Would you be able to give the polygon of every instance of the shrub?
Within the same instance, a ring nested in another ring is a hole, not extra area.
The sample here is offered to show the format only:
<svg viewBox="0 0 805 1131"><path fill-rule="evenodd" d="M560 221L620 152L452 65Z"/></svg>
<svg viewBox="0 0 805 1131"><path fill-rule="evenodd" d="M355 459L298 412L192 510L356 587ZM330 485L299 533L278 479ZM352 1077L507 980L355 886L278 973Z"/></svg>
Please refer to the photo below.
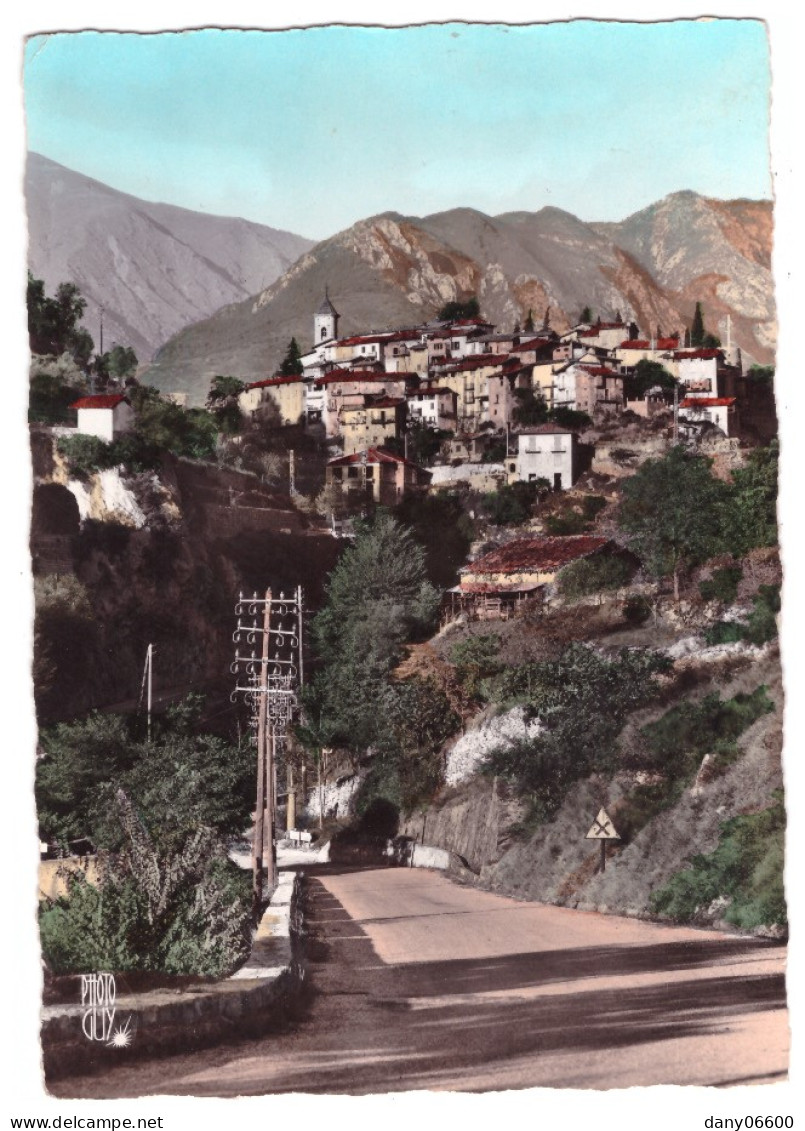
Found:
<svg viewBox="0 0 805 1131"><path fill-rule="evenodd" d="M573 562L563 568L558 575L559 589L563 596L571 600L603 590L617 589L627 584L630 579L632 571L625 559L609 555L598 555Z"/></svg>
<svg viewBox="0 0 805 1131"><path fill-rule="evenodd" d="M490 633L471 637L453 646L450 655L450 659L456 667L457 676L465 693L472 698L478 697L481 690L481 681L486 677L495 675L503 668L499 658L501 639L500 634Z"/></svg>
<svg viewBox="0 0 805 1131"><path fill-rule="evenodd" d="M73 474L81 476L115 466L113 446L97 437L83 434L72 436L61 436L57 442L57 450L67 461Z"/></svg>
<svg viewBox="0 0 805 1131"><path fill-rule="evenodd" d="M784 886L785 813L782 794L778 791L771 806L756 813L738 816L722 823L718 847L712 853L693 856L688 868L677 873L661 888L650 895L649 906L652 911L685 922L701 917L714 900L726 897L730 902L723 916L727 921L745 929L761 926L786 926L787 920Z"/></svg>
<svg viewBox="0 0 805 1131"><path fill-rule="evenodd" d="M717 622L705 632L705 642L711 646L719 644L743 641L756 645L762 645L776 638L778 633L776 615L780 609L780 586L762 585L753 600L753 608L746 621Z"/></svg>
<svg viewBox="0 0 805 1131"><path fill-rule="evenodd" d="M728 604L735 600L739 583L742 577L742 570L740 566L729 566L715 570L711 578L701 581L699 587L700 593L703 599L707 601L715 600L725 604Z"/></svg>

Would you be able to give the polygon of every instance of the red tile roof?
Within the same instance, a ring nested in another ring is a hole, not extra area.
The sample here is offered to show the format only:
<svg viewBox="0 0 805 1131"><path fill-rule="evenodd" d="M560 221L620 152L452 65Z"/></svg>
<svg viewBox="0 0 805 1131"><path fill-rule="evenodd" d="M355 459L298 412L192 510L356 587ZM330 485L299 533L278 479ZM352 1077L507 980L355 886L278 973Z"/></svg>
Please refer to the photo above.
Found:
<svg viewBox="0 0 805 1131"><path fill-rule="evenodd" d="M715 398L706 397L686 397L680 402L680 408L711 407L727 407L736 404L736 397Z"/></svg>
<svg viewBox="0 0 805 1131"><path fill-rule="evenodd" d="M693 359L703 359L708 360L723 357L723 351L716 348L705 348L692 350L679 350L674 353L674 360Z"/></svg>
<svg viewBox="0 0 805 1131"><path fill-rule="evenodd" d="M300 376L276 376L274 377L250 383L246 385L246 390L290 384L295 383L301 383L304 379Z"/></svg>
<svg viewBox="0 0 805 1131"><path fill-rule="evenodd" d="M422 469L416 464L381 447L370 447L363 452L359 452L334 458L328 462L328 466L336 467L341 466L368 464L403 464L421 471L427 469Z"/></svg>
<svg viewBox="0 0 805 1131"><path fill-rule="evenodd" d="M610 543L608 538L579 535L563 537L547 537L518 540L499 547L464 567L460 572L472 576L487 574L506 574L555 571L570 562L598 551Z"/></svg>
<svg viewBox="0 0 805 1131"><path fill-rule="evenodd" d="M100 394L87 396L81 398L71 404L69 408L78 409L112 409L121 403L130 403L125 394Z"/></svg>
<svg viewBox="0 0 805 1131"><path fill-rule="evenodd" d="M579 364L578 367L593 376L614 377L619 377L620 375L614 371L604 366L596 366L588 364Z"/></svg>
<svg viewBox="0 0 805 1131"><path fill-rule="evenodd" d="M651 341L643 339L627 340L622 342L618 348L624 350L630 349L639 350L651 350L662 351L677 350L679 347L679 338L659 338L654 340L653 347Z"/></svg>
<svg viewBox="0 0 805 1131"><path fill-rule="evenodd" d="M550 435L561 434L576 435L575 430L554 424L547 423L539 425L526 427L518 430L517 435Z"/></svg>
<svg viewBox="0 0 805 1131"><path fill-rule="evenodd" d="M459 360L451 362L445 367L440 367L441 372L460 372L466 370L472 370L489 366L496 366L501 365L508 360L508 354L493 354L491 355L475 355Z"/></svg>
<svg viewBox="0 0 805 1131"><path fill-rule="evenodd" d="M516 353L529 351L542 352L553 351L556 347L556 342L552 340L548 340L539 338L533 338L527 341L521 342L512 348L511 352Z"/></svg>
<svg viewBox="0 0 805 1131"><path fill-rule="evenodd" d="M365 369L348 370L344 369L336 369L314 380L314 385L319 386L337 382L344 383L393 382L404 381L409 378L414 378L416 374L405 372L395 372L391 373Z"/></svg>

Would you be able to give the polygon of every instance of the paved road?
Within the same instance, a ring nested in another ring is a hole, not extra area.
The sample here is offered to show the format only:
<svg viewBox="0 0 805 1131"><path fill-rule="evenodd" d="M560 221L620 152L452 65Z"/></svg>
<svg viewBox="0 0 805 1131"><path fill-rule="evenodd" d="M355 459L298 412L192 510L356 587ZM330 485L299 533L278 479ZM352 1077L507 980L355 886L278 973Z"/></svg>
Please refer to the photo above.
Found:
<svg viewBox="0 0 805 1131"><path fill-rule="evenodd" d="M324 865L311 873L311 996L303 1012L285 1032L224 1047L123 1068L99 1077L59 1081L51 1090L63 1096L131 1096L148 1094L229 1095L299 1091L361 1094L411 1089L481 1090L543 1086L599 1089L654 1084L724 1085L773 1082L786 1078L788 1040L783 947L712 932L675 928L522 902L452 884L438 873L403 869L353 870Z"/></svg>

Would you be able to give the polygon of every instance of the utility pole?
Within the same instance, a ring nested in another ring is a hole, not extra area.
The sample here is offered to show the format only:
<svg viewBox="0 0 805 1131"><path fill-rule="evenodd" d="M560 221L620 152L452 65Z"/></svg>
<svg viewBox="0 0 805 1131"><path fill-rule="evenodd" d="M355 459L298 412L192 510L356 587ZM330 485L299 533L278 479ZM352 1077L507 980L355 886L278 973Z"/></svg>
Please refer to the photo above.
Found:
<svg viewBox="0 0 805 1131"><path fill-rule="evenodd" d="M153 692L153 657L155 650L153 644L149 643L147 647L145 663L138 712L141 708L144 694L146 698L147 708L147 742L150 746L152 734L152 714Z"/></svg>
<svg viewBox="0 0 805 1131"><path fill-rule="evenodd" d="M271 891L276 887L276 862L274 846L276 795L276 760L278 745L284 738L290 721L298 705L296 693L301 681L302 589L298 586L295 595L287 599L282 592L276 599L269 588L261 599L255 593L250 600L241 594L235 609L238 621L232 640L237 644L244 642L254 645L260 636L260 657L253 649L250 656L241 656L237 649L230 671L239 678L246 676L251 680L247 685L237 684L231 696L234 702L240 692L255 710L252 721L256 729L257 765L256 801L252 856L254 912L258 916L263 900L263 873ZM244 614L252 618L252 625L243 625ZM269 654L272 642L275 647L274 657ZM262 609L262 625L258 622Z"/></svg>

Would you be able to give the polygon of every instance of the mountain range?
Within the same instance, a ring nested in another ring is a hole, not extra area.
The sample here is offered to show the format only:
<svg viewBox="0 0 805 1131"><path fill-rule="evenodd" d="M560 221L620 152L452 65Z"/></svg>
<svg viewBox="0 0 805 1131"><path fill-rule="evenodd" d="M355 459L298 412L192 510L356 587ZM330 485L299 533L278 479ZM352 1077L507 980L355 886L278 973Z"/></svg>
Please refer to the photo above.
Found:
<svg viewBox="0 0 805 1131"><path fill-rule="evenodd" d="M575 322L586 305L600 318L634 320L647 337L659 327L665 335L690 325L697 300L703 305L706 329L726 340L728 331L749 362L772 363L777 336L771 266L773 211L771 201L717 200L686 191L674 193L617 223L588 222L556 207L490 216L466 207L417 218L390 212L365 219L317 244L272 228L137 200L32 154L27 171L32 272L52 284L70 278L93 303L105 302L105 325L115 325L108 338L134 345L142 359L155 354L140 379L165 391L188 393L189 403L203 403L212 376L223 373L254 381L272 375L293 336L304 349L311 345L314 314L326 291L341 315L339 332L344 335L418 324L434 318L443 303L477 294L484 317L508 330L531 310L539 323L547 310L551 326L561 332Z"/></svg>
<svg viewBox="0 0 805 1131"><path fill-rule="evenodd" d="M235 304L180 332L161 349L143 379L165 390L184 390L199 404L214 374L225 373L254 381L272 374L293 335L304 349L312 343L313 314L327 290L341 317L339 332L345 335L416 324L434 317L444 302L477 294L484 317L508 330L531 309L540 323L547 309L551 325L560 332L575 322L586 305L604 320L619 313L649 336L659 327L665 335L690 325L697 300L703 304L706 328L726 341L729 314L731 342L740 346L747 360L765 363L773 361L776 327L771 266L772 204L762 201L719 201L681 191L618 223L588 223L556 208L491 217L464 207L419 219L389 213L361 221L310 249L280 278L253 299Z"/></svg>
<svg viewBox="0 0 805 1131"><path fill-rule="evenodd" d="M165 204L148 202L121 192L32 152L28 156L25 179L29 237L29 268L34 276L44 280L49 294L63 281L75 282L88 303L83 322L94 338L96 350L100 347L100 306L103 310L103 343L106 350L115 342L133 347L141 361L150 360L157 348L188 324L206 318L225 305L252 296L278 278L314 242L300 236L236 218L215 216Z"/></svg>

